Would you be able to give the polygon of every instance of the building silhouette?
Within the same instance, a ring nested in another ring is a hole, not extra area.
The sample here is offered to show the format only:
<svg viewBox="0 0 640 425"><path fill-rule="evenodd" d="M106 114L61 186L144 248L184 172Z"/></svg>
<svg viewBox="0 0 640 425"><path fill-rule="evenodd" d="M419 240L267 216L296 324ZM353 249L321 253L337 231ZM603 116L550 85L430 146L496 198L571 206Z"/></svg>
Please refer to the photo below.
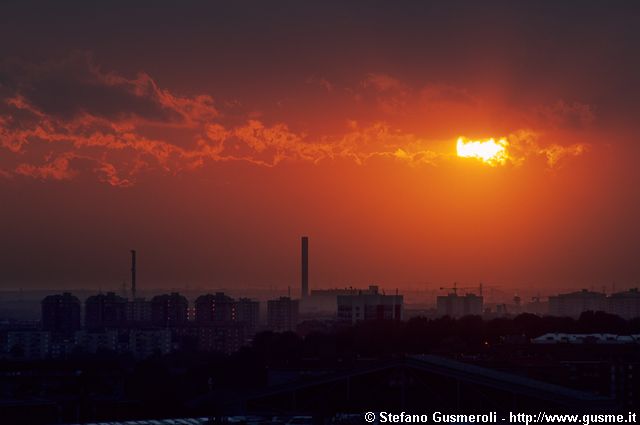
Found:
<svg viewBox="0 0 640 425"><path fill-rule="evenodd" d="M101 329L99 330L85 330L77 331L74 336L74 342L76 347L81 347L84 352L89 353L95 353L101 351L109 351L116 352L118 349L118 330L111 330Z"/></svg>
<svg viewBox="0 0 640 425"><path fill-rule="evenodd" d="M151 316L153 325L161 327L173 327L183 325L188 322L188 299L177 292L172 292L174 293L160 295L153 297L151 301Z"/></svg>
<svg viewBox="0 0 640 425"><path fill-rule="evenodd" d="M444 296L438 296L436 299L436 308L438 316L449 316L455 318L471 315L481 315L483 312L483 297L473 294L457 295L457 293L451 293ZM505 313L506 306L501 305L497 307L500 315Z"/></svg>
<svg viewBox="0 0 640 425"><path fill-rule="evenodd" d="M303 313L319 315L326 314L336 316L338 309L338 296L345 295L356 295L368 291L355 288L333 288L331 289L318 289L310 290L310 295L306 298L301 300L301 304L300 308Z"/></svg>
<svg viewBox="0 0 640 425"><path fill-rule="evenodd" d="M609 296L608 301L608 311L611 313L626 319L630 319L640 317L640 293L638 288L632 288L627 291L614 293Z"/></svg>
<svg viewBox="0 0 640 425"><path fill-rule="evenodd" d="M580 291L555 295L549 297L549 308L548 313L553 316L578 318L582 313L589 311L601 311L616 315L625 319L631 319L640 317L640 293L638 288L632 288L628 290L614 293L608 296L603 292L595 292L584 289Z"/></svg>
<svg viewBox="0 0 640 425"><path fill-rule="evenodd" d="M79 299L70 293L66 292L62 294L50 295L44 298L41 303L41 309L42 313L41 317L43 330L50 331L57 337L65 338L72 336L75 331L81 329L81 305Z"/></svg>
<svg viewBox="0 0 640 425"><path fill-rule="evenodd" d="M14 331L9 331L6 336L5 353L11 358L22 359L44 359L49 355L51 339L51 332L47 331L29 330L18 330Z"/></svg>
<svg viewBox="0 0 640 425"><path fill-rule="evenodd" d="M244 298L236 300L219 291L215 294L208 294L198 297L195 302L195 318L196 334L198 342L198 349L202 351L216 351L226 353L236 352L242 346L247 344L254 335L258 327L259 311L259 302Z"/></svg>
<svg viewBox="0 0 640 425"><path fill-rule="evenodd" d="M228 322L235 322L237 319L237 301L221 292L214 294L207 294L199 296L195 302L195 320L197 324L205 324L203 325L218 324Z"/></svg>
<svg viewBox="0 0 640 425"><path fill-rule="evenodd" d="M280 297L279 299L273 300L269 300L267 306L267 325L269 329L277 332L294 331L297 325L299 316L299 301L292 299L289 297Z"/></svg>
<svg viewBox="0 0 640 425"><path fill-rule="evenodd" d="M146 300L145 298L134 298L133 300L129 300L126 305L126 313L127 323L132 326L138 325L139 326L147 326L151 324L152 320L152 311L151 302Z"/></svg>
<svg viewBox="0 0 640 425"><path fill-rule="evenodd" d="M197 328L198 348L201 351L212 351L230 354L239 350L242 346L246 345L248 338L247 327L244 323L227 321L211 326L201 326Z"/></svg>
<svg viewBox="0 0 640 425"><path fill-rule="evenodd" d="M88 297L85 302L85 327L93 329L98 328L114 328L124 326L127 321L127 300L119 296L112 292L105 294L99 294Z"/></svg>
<svg viewBox="0 0 640 425"><path fill-rule="evenodd" d="M340 295L337 296L338 309L338 321L345 323L356 323L361 321L382 320L401 320L403 313L403 295L386 295L379 292L378 286L372 285L366 290L360 291L356 294Z"/></svg>
<svg viewBox="0 0 640 425"><path fill-rule="evenodd" d="M604 293L589 291L585 289L580 291L552 296L549 297L549 314L553 316L568 317L578 317L582 313L586 311L608 311L608 304L606 295Z"/></svg>
<svg viewBox="0 0 640 425"><path fill-rule="evenodd" d="M155 354L166 354L170 352L172 348L172 338L171 331L167 329L132 329L128 335L128 351L132 353L136 358L143 359Z"/></svg>
<svg viewBox="0 0 640 425"><path fill-rule="evenodd" d="M260 320L260 305L258 301L247 298L240 298L237 302L237 320L240 322L245 324L248 337L252 337L256 332L259 326Z"/></svg>

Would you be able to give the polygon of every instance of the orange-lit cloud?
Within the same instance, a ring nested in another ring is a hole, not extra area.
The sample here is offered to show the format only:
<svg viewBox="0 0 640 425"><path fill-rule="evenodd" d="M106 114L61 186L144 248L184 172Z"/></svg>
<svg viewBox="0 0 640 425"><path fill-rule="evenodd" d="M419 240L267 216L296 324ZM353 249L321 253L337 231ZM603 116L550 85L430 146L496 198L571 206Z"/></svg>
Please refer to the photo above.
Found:
<svg viewBox="0 0 640 425"><path fill-rule="evenodd" d="M510 153L510 161L517 165L522 164L528 157L541 157L545 159L546 164L550 167L555 167L562 159L581 155L588 151L591 146L587 143L572 143L568 144L552 143L544 145L540 143L540 135L532 130L519 130L509 135L508 139L511 144Z"/></svg>
<svg viewBox="0 0 640 425"><path fill-rule="evenodd" d="M77 173L70 168L70 163L73 159L77 158L75 154L68 152L57 156L40 165L36 165L24 163L18 165L15 169L15 174L44 179L63 180L68 180L74 177Z"/></svg>
<svg viewBox="0 0 640 425"><path fill-rule="evenodd" d="M428 84L416 89L387 74L367 74L358 87L340 89L341 93L357 94L356 102L367 102L368 92L373 91L373 101L383 116L376 118L375 111L364 124L347 118L348 125L338 134L311 134L294 129L284 121L271 122L248 113L240 124L227 120L224 103L222 112L210 95L179 96L157 84L148 74L142 73L133 78L102 70L86 55L76 55L63 61L39 65L16 63L5 64L5 73L11 76L0 97L0 145L10 153L1 164L3 177L26 176L40 179L69 180L83 173L94 173L99 180L115 186L130 186L145 172L156 170L173 174L198 168L217 161L242 161L271 168L285 161L317 162L342 158L361 165L373 158L401 161L411 165L435 165L455 158L455 135L460 131L452 125L449 139L431 135L426 127L423 134L401 128L402 117L422 112L431 123L430 115L448 111L448 120L455 124L458 113L477 108L477 99L462 88L440 83ZM508 136L503 155L499 152L486 162L521 164L529 156L543 156L549 166L556 166L563 158L580 155L586 151L586 144L541 143L537 131L517 130ZM536 112L555 127L571 119L586 125L594 119L591 108L583 104L559 102ZM323 78L314 77L306 82L323 85L328 95L335 95L336 85Z"/></svg>

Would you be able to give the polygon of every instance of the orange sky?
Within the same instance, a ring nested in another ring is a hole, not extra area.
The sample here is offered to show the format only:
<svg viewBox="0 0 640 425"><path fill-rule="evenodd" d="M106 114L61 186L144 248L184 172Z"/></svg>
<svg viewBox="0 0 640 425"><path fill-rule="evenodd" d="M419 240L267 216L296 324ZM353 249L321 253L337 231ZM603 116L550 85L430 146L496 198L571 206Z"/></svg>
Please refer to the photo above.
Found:
<svg viewBox="0 0 640 425"><path fill-rule="evenodd" d="M569 288L637 285L640 278L638 255L640 201L637 134L639 61L635 52L638 40L637 7L627 4L609 9L592 2L575 11L570 4L460 3L461 8L437 3L390 5L376 2L296 5L276 2L246 11L231 5L160 5L152 10L117 3L96 12L71 3L53 10L44 2L34 16L18 4L1 6L0 17L0 231L3 236L0 281L3 287L116 288L128 277L128 249L138 249L140 285L149 287L298 286L299 235L311 236L311 287L361 286L375 282L387 288L485 282L509 288ZM510 159L498 167L455 156L457 138L507 138Z"/></svg>

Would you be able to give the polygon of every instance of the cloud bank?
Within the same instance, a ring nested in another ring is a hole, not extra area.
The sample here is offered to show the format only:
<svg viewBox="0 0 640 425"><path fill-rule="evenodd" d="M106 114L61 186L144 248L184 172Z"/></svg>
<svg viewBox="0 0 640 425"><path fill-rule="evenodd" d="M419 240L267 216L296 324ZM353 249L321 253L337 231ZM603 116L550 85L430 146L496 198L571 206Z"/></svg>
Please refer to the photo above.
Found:
<svg viewBox="0 0 640 425"><path fill-rule="evenodd" d="M4 151L0 160L0 178L30 178L61 181L74 179L81 175L92 175L104 183L122 187L130 186L149 172L177 174L222 161L240 161L271 168L285 161L300 161L315 164L325 160L348 159L361 166L374 157L402 162L415 166L435 166L452 158L452 152L439 150L434 146L441 140L403 130L392 119L424 104L433 109L456 103L473 108L479 101L465 89L442 83L432 83L416 89L387 74L370 73L353 87L343 87L323 77L313 76L306 79L307 84L323 86L328 97L344 92L355 101L375 105L381 114L363 123L346 116L342 134L311 134L297 130L283 120L270 122L266 119L257 119L248 113L238 125L228 118L225 101L220 106L210 94L178 94L159 86L149 74L142 73L129 77L101 69L88 54L77 54L60 61L37 64L6 60L0 67L0 148ZM588 147L584 144L541 144L536 129L518 129L508 136L513 149L511 165L521 165L530 155L544 157L548 166L554 167L567 157L582 155ZM592 107L575 102L559 102L533 112L552 127L589 125L595 117Z"/></svg>

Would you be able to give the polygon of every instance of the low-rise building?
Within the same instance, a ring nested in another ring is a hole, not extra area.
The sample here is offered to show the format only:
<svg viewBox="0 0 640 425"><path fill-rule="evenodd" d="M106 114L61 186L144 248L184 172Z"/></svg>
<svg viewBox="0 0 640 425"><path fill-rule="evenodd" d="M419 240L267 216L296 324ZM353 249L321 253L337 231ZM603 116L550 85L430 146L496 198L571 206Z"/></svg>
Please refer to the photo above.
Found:
<svg viewBox="0 0 640 425"><path fill-rule="evenodd" d="M640 334L628 335L620 335L604 333L578 334L558 333L548 333L535 338L533 338L531 342L535 344L614 344L618 345L623 344L632 344L636 345L640 344Z"/></svg>
<svg viewBox="0 0 640 425"><path fill-rule="evenodd" d="M640 317L640 293L638 288L633 288L626 291L611 294L608 299L608 311L612 314L614 314L626 319L630 319Z"/></svg>
<svg viewBox="0 0 640 425"><path fill-rule="evenodd" d="M549 314L553 316L566 317L571 317L578 318L583 312L590 311L608 311L608 301L605 293L589 291L584 289L580 291L552 296L549 297Z"/></svg>
<svg viewBox="0 0 640 425"><path fill-rule="evenodd" d="M131 329L129 332L129 339L128 350L137 358L146 358L155 354L167 354L171 351L171 347L172 340L171 331L167 329Z"/></svg>
<svg viewBox="0 0 640 425"><path fill-rule="evenodd" d="M105 350L117 352L118 347L118 332L114 330L105 330L97 331L83 330L75 333L75 345L87 353L94 353Z"/></svg>
<svg viewBox="0 0 640 425"><path fill-rule="evenodd" d="M345 323L356 323L361 321L380 320L401 320L403 313L403 295L387 295L380 293L378 287L371 285L367 291L360 291L356 294L340 295L337 297L338 309L338 321Z"/></svg>
<svg viewBox="0 0 640 425"><path fill-rule="evenodd" d="M300 309L302 313L312 314L316 315L325 313L336 317L338 308L338 296L351 295L356 295L359 293L366 293L368 290L361 290L354 288L335 288L333 289L321 289L311 290L309 296L301 300Z"/></svg>
<svg viewBox="0 0 640 425"><path fill-rule="evenodd" d="M230 354L237 351L246 344L247 338L247 327L244 323L236 322L229 322L213 326L204 326L198 328L198 349L201 351L212 351Z"/></svg>
<svg viewBox="0 0 640 425"><path fill-rule="evenodd" d="M23 359L43 359L49 356L50 345L51 341L51 333L47 331L25 330L19 331L11 331L7 332L5 351L5 355L10 358Z"/></svg>

